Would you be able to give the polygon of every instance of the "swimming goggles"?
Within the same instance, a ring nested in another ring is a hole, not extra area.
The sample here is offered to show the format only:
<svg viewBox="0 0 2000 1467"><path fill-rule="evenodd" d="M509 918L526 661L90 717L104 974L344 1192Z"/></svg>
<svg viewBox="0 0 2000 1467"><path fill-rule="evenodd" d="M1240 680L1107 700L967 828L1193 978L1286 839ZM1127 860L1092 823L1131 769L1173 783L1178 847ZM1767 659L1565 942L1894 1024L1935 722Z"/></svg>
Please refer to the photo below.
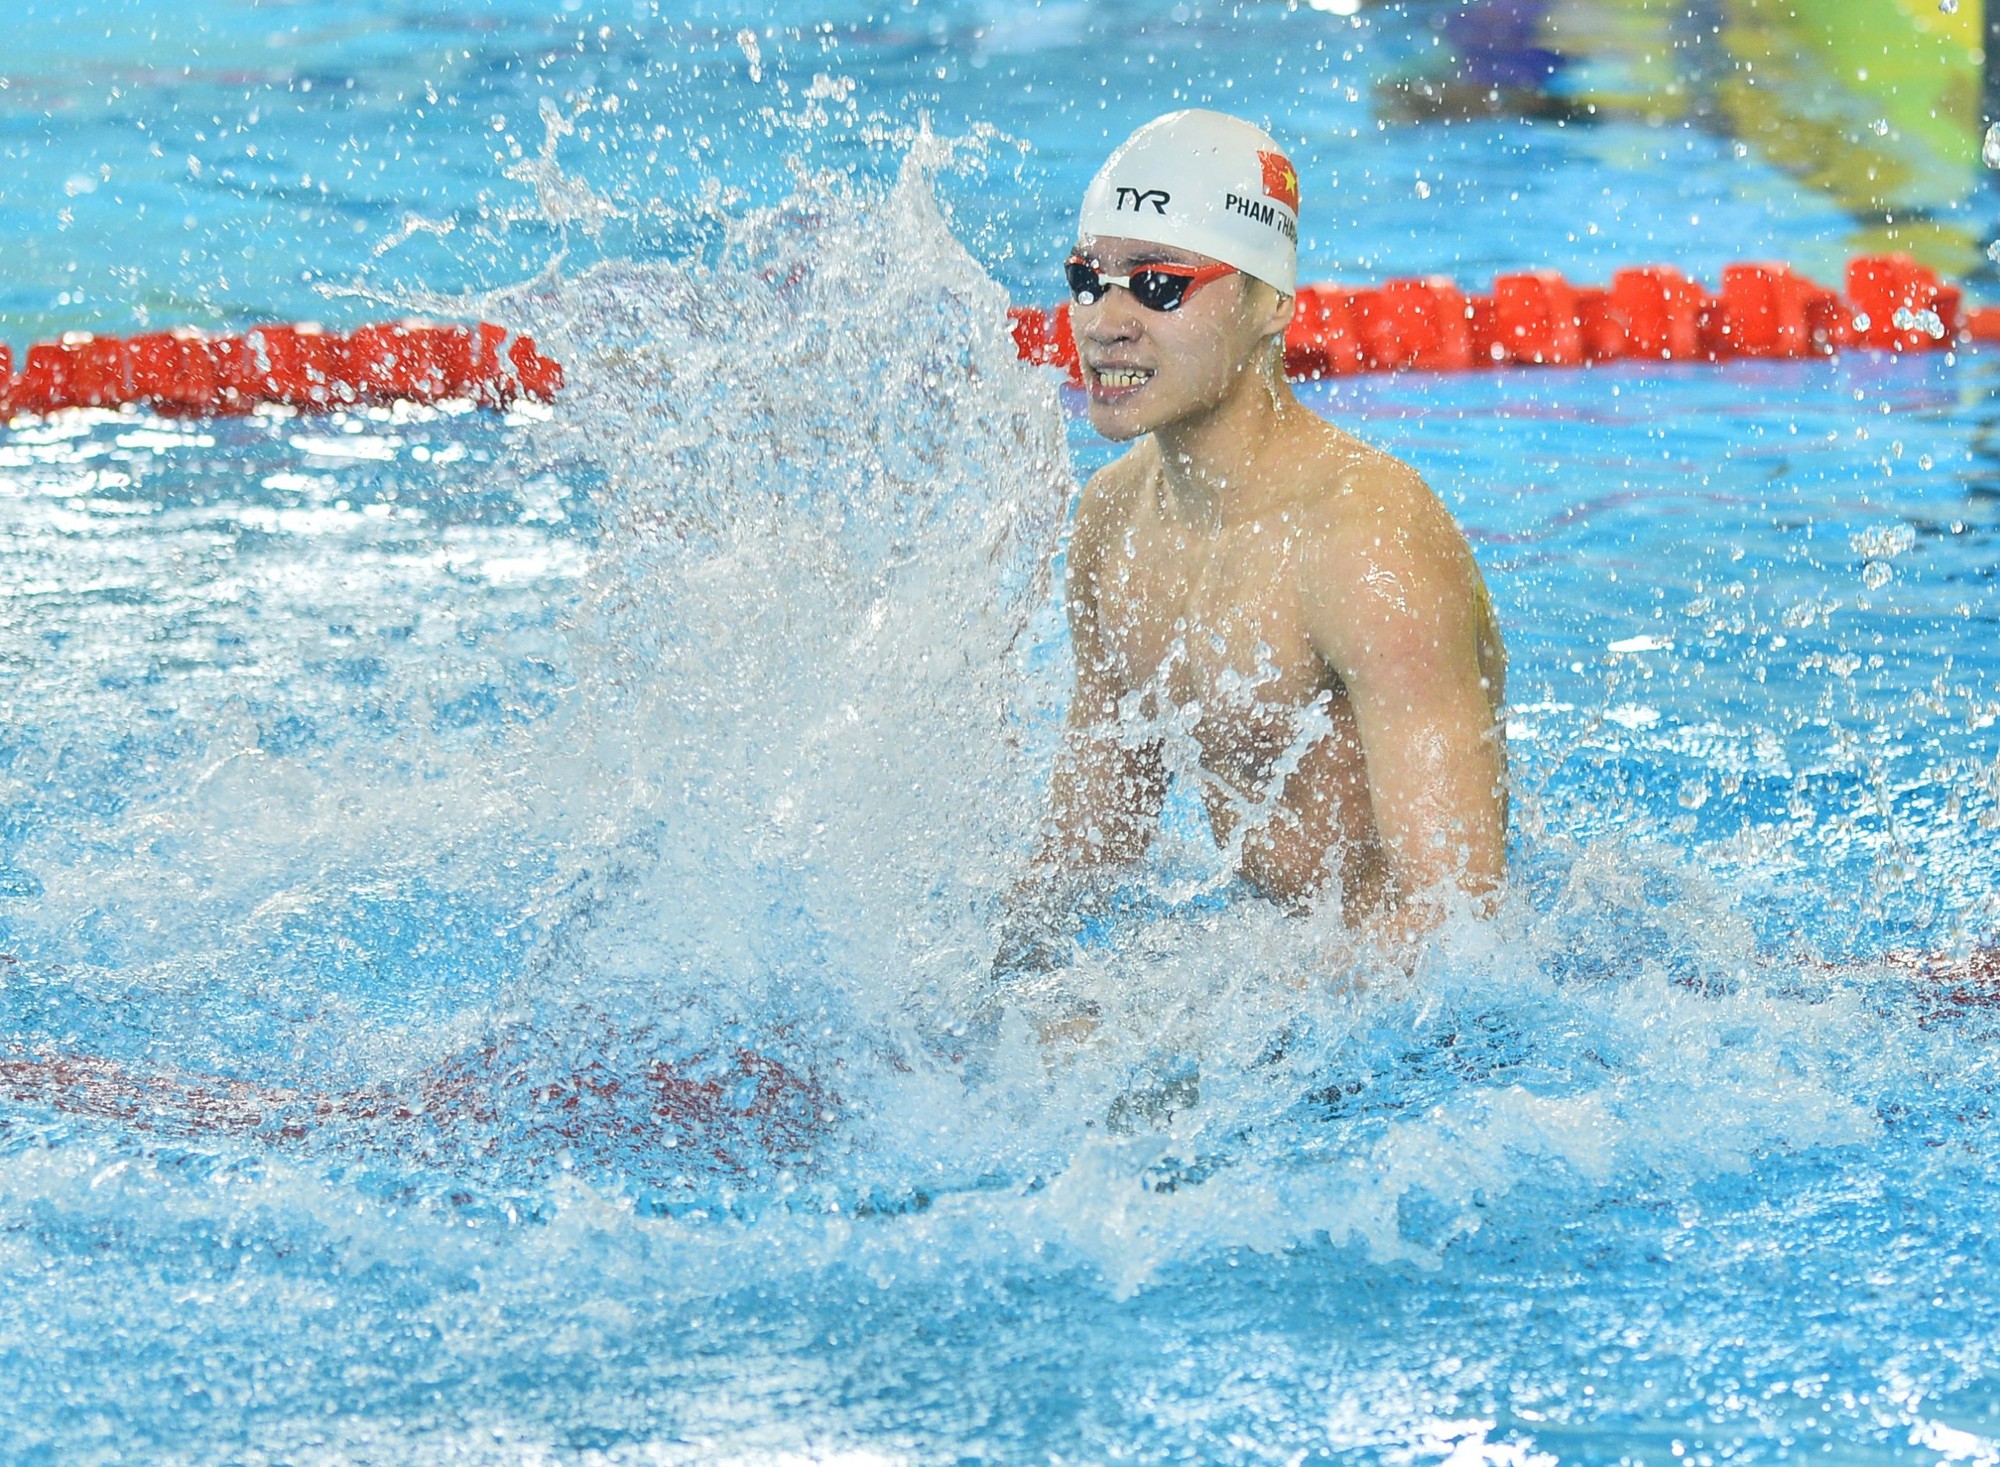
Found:
<svg viewBox="0 0 2000 1467"><path fill-rule="evenodd" d="M1072 255L1065 264L1065 275L1069 290L1078 305L1091 305L1102 299L1110 285L1126 288L1141 306L1154 311L1169 312L1177 309L1199 287L1238 272L1236 267L1225 264L1195 266L1161 262L1145 265L1125 276L1106 275L1082 255Z"/></svg>

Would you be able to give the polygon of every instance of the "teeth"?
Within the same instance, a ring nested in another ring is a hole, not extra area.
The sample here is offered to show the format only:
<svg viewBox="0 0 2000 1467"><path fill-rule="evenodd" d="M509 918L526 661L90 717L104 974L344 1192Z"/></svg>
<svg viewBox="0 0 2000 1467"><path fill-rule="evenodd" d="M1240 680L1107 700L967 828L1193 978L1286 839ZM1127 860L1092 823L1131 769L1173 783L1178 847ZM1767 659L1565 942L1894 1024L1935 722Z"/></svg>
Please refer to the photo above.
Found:
<svg viewBox="0 0 2000 1467"><path fill-rule="evenodd" d="M1098 369L1097 376L1101 385L1113 388L1137 387L1149 380L1153 373L1143 369Z"/></svg>

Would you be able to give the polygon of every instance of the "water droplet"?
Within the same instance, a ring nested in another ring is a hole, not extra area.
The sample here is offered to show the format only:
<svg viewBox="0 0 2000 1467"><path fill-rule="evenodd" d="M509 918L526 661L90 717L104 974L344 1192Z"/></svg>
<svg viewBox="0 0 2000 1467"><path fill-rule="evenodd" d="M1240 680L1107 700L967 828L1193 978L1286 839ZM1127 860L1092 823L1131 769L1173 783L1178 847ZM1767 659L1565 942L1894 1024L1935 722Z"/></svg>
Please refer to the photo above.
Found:
<svg viewBox="0 0 2000 1467"><path fill-rule="evenodd" d="M1939 0L1938 8L1941 13L1949 15L1956 14L1959 8L1958 0Z"/></svg>
<svg viewBox="0 0 2000 1467"><path fill-rule="evenodd" d="M1893 578L1894 572L1891 566L1881 561L1868 561L1864 567L1862 577L1864 585L1870 590L1877 590L1885 585Z"/></svg>
<svg viewBox="0 0 2000 1467"><path fill-rule="evenodd" d="M1988 127L1982 146L1982 157L1986 165L1990 168L2000 169L2000 121Z"/></svg>
<svg viewBox="0 0 2000 1467"><path fill-rule="evenodd" d="M1919 455L1918 462L1920 469L1928 471L1933 468L1934 464L1932 456L1928 454Z"/></svg>
<svg viewBox="0 0 2000 1467"><path fill-rule="evenodd" d="M1869 560L1884 561L1905 553L1916 544L1916 529L1905 521L1858 532L1850 536L1850 545L1853 551Z"/></svg>
<svg viewBox="0 0 2000 1467"><path fill-rule="evenodd" d="M1905 307L1897 309L1892 317L1892 324L1900 331L1921 331L1935 339L1942 339L1947 332L1940 316L1933 310L1912 311Z"/></svg>

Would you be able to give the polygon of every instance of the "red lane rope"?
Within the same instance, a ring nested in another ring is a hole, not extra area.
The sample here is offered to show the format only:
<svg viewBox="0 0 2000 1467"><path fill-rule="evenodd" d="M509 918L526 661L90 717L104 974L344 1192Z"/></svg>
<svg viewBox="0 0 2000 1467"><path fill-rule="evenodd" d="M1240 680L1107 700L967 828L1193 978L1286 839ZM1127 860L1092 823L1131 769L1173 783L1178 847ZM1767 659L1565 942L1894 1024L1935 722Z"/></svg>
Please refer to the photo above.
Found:
<svg viewBox="0 0 2000 1467"><path fill-rule="evenodd" d="M1726 266L1718 294L1665 265L1620 270L1608 287L1575 285L1552 270L1503 274L1485 295L1466 295L1445 276L1397 279L1372 288L1301 285L1295 318L1284 343L1287 375L1304 380L1388 371L1457 371L1515 366L1579 366L1618 360L1721 363L1732 359L1825 357L1849 349L1913 352L1947 350L1964 340L2000 341L2000 308L1984 308L1961 318L1961 291L1905 255L1857 257L1847 265L1845 297L1781 264L1745 263ZM1066 368L1074 385L1082 382L1068 306L1010 309L1010 327L1023 360Z"/></svg>
<svg viewBox="0 0 2000 1467"><path fill-rule="evenodd" d="M1966 340L2000 341L2000 306L1961 313L1961 291L1905 255L1863 256L1848 263L1845 296L1779 263L1727 265L1715 294L1668 265L1619 270L1607 288L1573 284L1552 270L1502 274L1485 295L1466 295L1446 276L1403 278L1366 288L1304 284L1285 344L1286 372L1303 380L1390 371L1457 371L1513 366L1578 366L1620 360L1718 363L1741 358L1804 358L1861 348L1902 353L1947 350ZM0 345L0 418L79 407L145 406L163 414L218 417L274 403L309 412L356 406L459 399L498 409L524 398L547 402L564 386L563 370L527 337L486 322L471 326L400 320L333 334L311 325L270 325L223 337L183 329L123 338L77 333L30 347L18 377L8 348ZM1081 373L1068 307L1010 309L1010 326L1022 360L1064 368L1078 385Z"/></svg>
<svg viewBox="0 0 2000 1467"><path fill-rule="evenodd" d="M170 415L211 416L247 413L264 404L281 404L305 411L328 411L351 406L464 399L498 409L522 398L549 401L564 385L561 366L541 353L532 338L486 322L471 326L404 321L367 325L341 335L307 325L266 325L236 335L212 336L186 329L122 338L76 333L29 347L21 373L14 375L11 350L0 345L0 420L18 413L44 414L64 408L139 405Z"/></svg>

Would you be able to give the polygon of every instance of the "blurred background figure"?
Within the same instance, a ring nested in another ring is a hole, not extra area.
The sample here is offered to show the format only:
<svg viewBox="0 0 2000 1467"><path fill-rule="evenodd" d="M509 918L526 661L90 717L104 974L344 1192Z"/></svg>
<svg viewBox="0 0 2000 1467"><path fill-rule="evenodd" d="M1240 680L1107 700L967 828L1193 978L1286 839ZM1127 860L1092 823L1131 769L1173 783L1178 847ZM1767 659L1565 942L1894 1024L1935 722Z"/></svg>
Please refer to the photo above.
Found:
<svg viewBox="0 0 2000 1467"><path fill-rule="evenodd" d="M1409 124L1439 124L1484 117L1515 117L1577 124L1634 117L1655 126L1684 119L1729 137L1855 217L1846 250L1900 249L1953 274L1979 268L1984 235L1971 223L1941 216L1970 191L1979 176L1983 132L1995 115L1997 68L1984 44L1991 0L1803 0L1780 6L1749 0L1699 0L1669 7L1640 0L1466 0L1427 17L1436 43L1429 54L1379 87L1382 115Z"/></svg>

